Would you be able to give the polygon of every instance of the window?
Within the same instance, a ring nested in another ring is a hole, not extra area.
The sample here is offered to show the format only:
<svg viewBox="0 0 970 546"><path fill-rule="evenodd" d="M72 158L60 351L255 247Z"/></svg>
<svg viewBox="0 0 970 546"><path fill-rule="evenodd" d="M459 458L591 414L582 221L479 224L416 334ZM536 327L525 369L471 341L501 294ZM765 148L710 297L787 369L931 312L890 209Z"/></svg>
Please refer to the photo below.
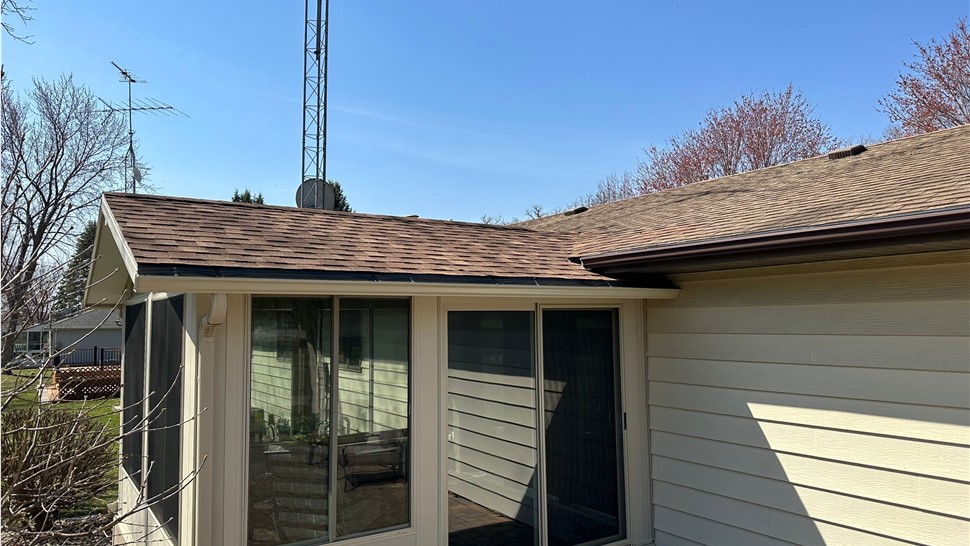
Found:
<svg viewBox="0 0 970 546"><path fill-rule="evenodd" d="M33 353L46 351L50 342L50 331L29 331L27 336L28 340L27 346L28 352Z"/></svg>
<svg viewBox="0 0 970 546"><path fill-rule="evenodd" d="M410 347L410 301L405 299L254 297L252 301L252 321L248 536L252 545L281 545L309 540L326 541L401 527L409 523L410 505L408 470Z"/></svg>
<svg viewBox="0 0 970 546"><path fill-rule="evenodd" d="M182 420L181 401L183 358L183 326L184 296L152 301L151 312L151 342L148 381L149 420L147 438L148 466L145 471L149 498L162 498L152 505L152 510L158 520L173 538L177 539L178 529L181 445L180 441Z"/></svg>
<svg viewBox="0 0 970 546"><path fill-rule="evenodd" d="M124 333L125 337L123 368L122 451L122 467L139 488L142 482L141 468L142 464L143 437L141 427L144 416L144 374L146 333L145 328L145 302L125 307Z"/></svg>

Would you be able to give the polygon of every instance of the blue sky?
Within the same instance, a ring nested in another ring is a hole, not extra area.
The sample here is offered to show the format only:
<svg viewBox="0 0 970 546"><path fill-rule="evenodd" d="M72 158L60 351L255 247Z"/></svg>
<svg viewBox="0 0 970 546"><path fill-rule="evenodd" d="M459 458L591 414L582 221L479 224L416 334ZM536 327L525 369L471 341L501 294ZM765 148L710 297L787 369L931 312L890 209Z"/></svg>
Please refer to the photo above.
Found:
<svg viewBox="0 0 970 546"><path fill-rule="evenodd" d="M728 104L741 93L783 89L791 81L815 106L815 112L840 137L862 140L881 137L888 121L876 108L878 99L893 89L895 76L916 51L911 42L943 38L968 11L967 0L912 1L716 2L441 1L331 0L330 25L328 177L339 179L356 211L477 221L483 214L521 217L530 204L559 207L592 190L609 173L635 168L644 146L662 142L699 122L708 108ZM34 21L17 27L34 38L30 46L2 37L2 62L16 89L29 85L32 77L53 78L67 72L107 101L122 102L127 92L110 63L114 61L149 82L135 87L135 96L159 99L187 112L190 118L136 115L134 128L160 194L227 200L236 187L262 192L269 203L290 205L301 177L303 3L296 1L252 2L34 1Z"/></svg>

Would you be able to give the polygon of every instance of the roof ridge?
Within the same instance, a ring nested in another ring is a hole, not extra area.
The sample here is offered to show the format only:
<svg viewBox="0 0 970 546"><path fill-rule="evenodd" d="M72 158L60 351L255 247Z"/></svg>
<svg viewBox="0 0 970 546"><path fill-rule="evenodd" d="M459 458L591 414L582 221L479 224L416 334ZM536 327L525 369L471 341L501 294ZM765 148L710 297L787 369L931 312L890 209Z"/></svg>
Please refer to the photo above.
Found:
<svg viewBox="0 0 970 546"><path fill-rule="evenodd" d="M116 197L124 199L154 199L168 201L179 201L200 204L206 204L222 206L240 206L249 208L277 210L289 213L317 214L393 220L400 221L471 226L489 229L494 229L532 232L536 230L516 225L492 224L444 219L401 216L385 214L340 211L270 204L248 203L180 196L169 196L153 194L133 194L121 192L103 192L106 197Z"/></svg>
<svg viewBox="0 0 970 546"><path fill-rule="evenodd" d="M604 207L613 208L638 200L647 199L658 194L667 194L691 191L697 191L698 187L716 182L731 181L736 177L749 175L753 173L760 173L801 163L827 159L828 151L819 155L751 170L685 184L676 187L659 190L589 207L589 212L599 208L602 212ZM970 128L970 124L964 124L925 133L877 142L867 145L867 151L915 139L934 138L940 138L942 133L956 132ZM558 213L543 217L522 222L518 225L528 226L530 222L555 217ZM544 230L527 227L539 231Z"/></svg>

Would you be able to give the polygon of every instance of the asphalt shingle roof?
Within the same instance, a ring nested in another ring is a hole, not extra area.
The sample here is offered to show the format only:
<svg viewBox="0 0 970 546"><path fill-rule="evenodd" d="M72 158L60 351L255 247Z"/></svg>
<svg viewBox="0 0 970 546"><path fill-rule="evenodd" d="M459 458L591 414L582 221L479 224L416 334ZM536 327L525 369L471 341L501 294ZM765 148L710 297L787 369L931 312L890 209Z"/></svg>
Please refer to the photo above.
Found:
<svg viewBox="0 0 970 546"><path fill-rule="evenodd" d="M90 331L100 328L107 329L119 329L122 327L116 323L112 314L117 315L117 310L109 309L87 309L76 315L53 322L52 328L57 330L68 329L80 329Z"/></svg>
<svg viewBox="0 0 970 546"><path fill-rule="evenodd" d="M104 197L139 267L157 272L169 266L183 270L206 267L219 276L242 270L331 274L363 274L492 279L548 279L585 282L610 280L584 268L570 258L714 241L720 239L923 214L970 207L970 125L876 145L861 154L840 159L814 158L603 205L572 216L556 215L509 227L406 217L385 216L148 195L107 193Z"/></svg>
<svg viewBox="0 0 970 546"><path fill-rule="evenodd" d="M518 225L539 230L585 234L573 251L576 256L638 250L667 245L709 241L726 238L918 214L970 206L970 125L873 145L860 155L831 160L824 156L712 180L590 208L585 212L571 216L555 215L525 222Z"/></svg>
<svg viewBox="0 0 970 546"><path fill-rule="evenodd" d="M159 196L110 193L104 197L140 269L144 266L172 265L217 268L352 273L453 276L527 279L536 278L584 281L608 280L568 260L575 235L543 233L523 228L404 217L385 216Z"/></svg>

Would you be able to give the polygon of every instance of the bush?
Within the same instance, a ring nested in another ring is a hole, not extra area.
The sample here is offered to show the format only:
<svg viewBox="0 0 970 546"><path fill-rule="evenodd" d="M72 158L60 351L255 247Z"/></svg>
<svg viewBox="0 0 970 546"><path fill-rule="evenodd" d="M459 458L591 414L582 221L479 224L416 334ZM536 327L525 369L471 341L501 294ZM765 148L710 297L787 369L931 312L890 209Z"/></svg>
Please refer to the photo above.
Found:
<svg viewBox="0 0 970 546"><path fill-rule="evenodd" d="M111 472L117 465L114 447L117 432L101 421L88 415L84 410L69 410L45 405L28 409L10 409L3 412L2 464L1 470L2 500L0 504L5 531L18 532L36 537L51 530L60 510L82 503L93 501L97 496L116 484Z"/></svg>

